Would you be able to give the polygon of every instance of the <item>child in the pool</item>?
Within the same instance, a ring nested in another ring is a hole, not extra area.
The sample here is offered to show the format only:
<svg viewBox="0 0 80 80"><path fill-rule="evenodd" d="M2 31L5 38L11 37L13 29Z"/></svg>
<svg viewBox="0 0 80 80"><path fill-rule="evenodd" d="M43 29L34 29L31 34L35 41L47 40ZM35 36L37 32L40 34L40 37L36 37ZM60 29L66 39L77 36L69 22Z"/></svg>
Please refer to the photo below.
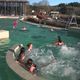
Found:
<svg viewBox="0 0 80 80"><path fill-rule="evenodd" d="M25 63L26 68L29 72L34 73L35 73L36 68L36 64L34 64L32 59L29 58L27 61L27 63Z"/></svg>
<svg viewBox="0 0 80 80"><path fill-rule="evenodd" d="M18 23L16 19L14 22L13 20L13 29L15 29L16 28Z"/></svg>
<svg viewBox="0 0 80 80"><path fill-rule="evenodd" d="M31 73L35 73L36 68L36 64L32 64L29 70Z"/></svg>
<svg viewBox="0 0 80 80"><path fill-rule="evenodd" d="M60 46L64 45L64 42L62 41L60 36L58 36L58 40L55 44L55 45Z"/></svg>

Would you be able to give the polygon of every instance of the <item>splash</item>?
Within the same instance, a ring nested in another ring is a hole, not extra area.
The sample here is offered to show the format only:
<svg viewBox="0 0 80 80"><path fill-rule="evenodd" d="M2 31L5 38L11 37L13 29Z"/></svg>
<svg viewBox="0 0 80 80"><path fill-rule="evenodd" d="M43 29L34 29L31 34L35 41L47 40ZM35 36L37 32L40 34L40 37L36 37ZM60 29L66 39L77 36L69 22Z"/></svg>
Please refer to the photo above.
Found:
<svg viewBox="0 0 80 80"><path fill-rule="evenodd" d="M42 66L49 63L56 58L53 56L53 52L51 50L47 50L47 51L44 49L33 49L30 55L30 59L31 58L37 63L41 66Z"/></svg>
<svg viewBox="0 0 80 80"><path fill-rule="evenodd" d="M80 50L80 42L78 42L76 48Z"/></svg>
<svg viewBox="0 0 80 80"><path fill-rule="evenodd" d="M59 80L60 78L66 77L66 78L69 78L68 80L76 80L77 78L76 77L77 75L76 74L77 73L76 70L73 67L69 66L69 64L64 64L66 62L63 60L63 61L58 61L58 62L51 64L45 67L45 68L42 68L42 70L41 70L43 75L45 75L46 77L50 79L50 76L55 76L55 79L53 78L54 80L56 80L56 77ZM58 78L59 78L59 79Z"/></svg>
<svg viewBox="0 0 80 80"><path fill-rule="evenodd" d="M60 53L63 55L71 55L79 53L78 52L75 48L71 47L66 46L68 45L63 45L60 50Z"/></svg>
<svg viewBox="0 0 80 80"><path fill-rule="evenodd" d="M75 69L72 68L74 67L66 66L63 70L63 72L61 76L71 77L70 78L70 80L77 80L77 74L76 76L77 73Z"/></svg>
<svg viewBox="0 0 80 80"><path fill-rule="evenodd" d="M76 43L79 45L80 45L80 42Z"/></svg>
<svg viewBox="0 0 80 80"><path fill-rule="evenodd" d="M74 64L76 57L75 57L79 52L73 47L69 47L66 45L61 46L63 47L59 47L57 48L61 50L59 50L60 55L64 57L64 58L61 57L60 59L60 56L55 56L59 58L56 58L56 62L53 62L52 63L52 59L54 61L55 59L54 53L53 50L52 51L50 47L55 48L53 46L49 45L46 46L47 48L48 49L44 48L39 48L41 49L37 48L33 49L30 55L30 59L31 57L34 61L34 62L38 64L39 67L40 65L40 71L42 75L47 77L49 80L54 80L52 79L57 80L59 80L61 77L61 80L66 77L67 78L69 79L67 80L76 80L77 79L76 75L77 77L77 74L80 74L80 70L79 72L77 71L77 67L80 69L78 66L79 66L79 61L77 65L75 65L75 62ZM65 59L66 56L64 55L70 55L66 57L69 57ZM45 64L49 64L45 66L44 67ZM51 77L54 76L55 76L55 78ZM57 53L56 55L58 55Z"/></svg>

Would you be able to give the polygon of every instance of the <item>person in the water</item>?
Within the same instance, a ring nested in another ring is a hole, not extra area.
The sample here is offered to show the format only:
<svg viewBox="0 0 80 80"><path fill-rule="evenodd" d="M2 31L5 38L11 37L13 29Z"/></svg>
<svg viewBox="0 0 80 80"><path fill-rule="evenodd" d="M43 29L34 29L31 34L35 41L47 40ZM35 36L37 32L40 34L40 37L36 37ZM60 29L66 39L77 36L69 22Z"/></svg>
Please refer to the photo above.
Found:
<svg viewBox="0 0 80 80"><path fill-rule="evenodd" d="M29 71L30 72L34 74L37 68L36 69L36 64L33 63L30 68Z"/></svg>
<svg viewBox="0 0 80 80"><path fill-rule="evenodd" d="M33 62L33 61L30 57L25 64L27 70L29 71L30 68Z"/></svg>
<svg viewBox="0 0 80 80"><path fill-rule="evenodd" d="M18 57L18 61L22 64L24 63L25 55L25 48L23 46L20 50L20 53Z"/></svg>
<svg viewBox="0 0 80 80"><path fill-rule="evenodd" d="M33 47L32 43L28 43L30 44L27 44L27 49L28 47L27 51L30 52L31 52L31 51Z"/></svg>
<svg viewBox="0 0 80 80"><path fill-rule="evenodd" d="M28 29L26 27L21 27L23 28L20 30L25 31Z"/></svg>
<svg viewBox="0 0 80 80"><path fill-rule="evenodd" d="M62 41L60 36L58 36L58 39L56 43L55 44L55 45L60 46L64 45L64 42Z"/></svg>
<svg viewBox="0 0 80 80"><path fill-rule="evenodd" d="M35 73L36 68L36 64L34 64L32 59L29 58L25 64L27 70L32 73Z"/></svg>
<svg viewBox="0 0 80 80"><path fill-rule="evenodd" d="M17 26L18 22L19 21L15 20L13 22L13 28L14 30Z"/></svg>

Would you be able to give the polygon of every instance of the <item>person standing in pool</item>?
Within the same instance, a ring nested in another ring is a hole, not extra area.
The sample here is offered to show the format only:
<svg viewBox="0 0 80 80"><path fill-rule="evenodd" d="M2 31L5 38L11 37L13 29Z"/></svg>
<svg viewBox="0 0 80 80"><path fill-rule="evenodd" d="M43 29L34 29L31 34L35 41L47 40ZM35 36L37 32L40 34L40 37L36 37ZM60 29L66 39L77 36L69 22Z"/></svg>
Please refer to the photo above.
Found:
<svg viewBox="0 0 80 80"><path fill-rule="evenodd" d="M28 53L30 53L33 47L32 43L28 43L27 46L28 50L27 48Z"/></svg>
<svg viewBox="0 0 80 80"><path fill-rule="evenodd" d="M23 46L20 50L20 53L18 57L18 61L22 64L24 64L25 54L25 48Z"/></svg>
<svg viewBox="0 0 80 80"><path fill-rule="evenodd" d="M60 36L58 36L58 39L56 43L55 44L55 45L60 46L64 45L64 42L62 41Z"/></svg>
<svg viewBox="0 0 80 80"><path fill-rule="evenodd" d="M14 20L13 23L13 29L15 29L16 28L18 23L17 20Z"/></svg>
<svg viewBox="0 0 80 80"><path fill-rule="evenodd" d="M29 57L31 53L33 47L32 43L28 43L26 46L25 56L25 60L27 60Z"/></svg>

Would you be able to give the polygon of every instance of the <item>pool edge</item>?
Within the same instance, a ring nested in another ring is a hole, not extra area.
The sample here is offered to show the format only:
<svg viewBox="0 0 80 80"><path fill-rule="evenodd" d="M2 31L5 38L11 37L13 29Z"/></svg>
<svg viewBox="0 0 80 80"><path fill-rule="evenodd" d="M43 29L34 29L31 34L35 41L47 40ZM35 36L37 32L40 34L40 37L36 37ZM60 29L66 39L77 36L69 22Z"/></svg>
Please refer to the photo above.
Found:
<svg viewBox="0 0 80 80"><path fill-rule="evenodd" d="M26 70L22 67L15 61L14 52L10 50L8 50L6 56L6 61L9 67L22 78L26 80L45 80L45 79L38 76L32 74ZM12 47L14 49L17 47Z"/></svg>

